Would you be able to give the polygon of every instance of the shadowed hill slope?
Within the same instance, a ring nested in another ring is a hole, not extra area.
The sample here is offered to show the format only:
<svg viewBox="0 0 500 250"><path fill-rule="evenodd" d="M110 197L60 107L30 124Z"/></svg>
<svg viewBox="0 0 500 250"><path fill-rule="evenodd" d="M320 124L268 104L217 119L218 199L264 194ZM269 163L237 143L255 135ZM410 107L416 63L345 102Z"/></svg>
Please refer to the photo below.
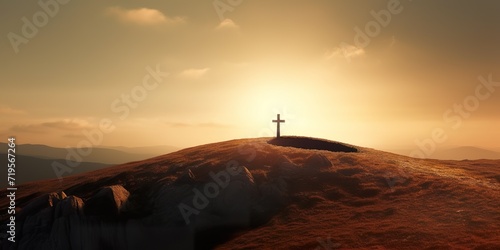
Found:
<svg viewBox="0 0 500 250"><path fill-rule="evenodd" d="M27 182L48 179L52 179L57 178L57 175L53 168L52 164L57 163L64 166L76 166L71 173L66 173L67 175L72 174L77 174L105 168L112 165L99 163L89 162L80 162L68 161L64 159L46 159L28 156L20 155L16 155L16 165L21 166L16 173L16 184L23 184ZM0 174L0 177L4 177L1 179L7 179L7 172ZM0 159L7 159L7 154L0 154ZM2 188L7 186L7 182L2 182Z"/></svg>
<svg viewBox="0 0 500 250"><path fill-rule="evenodd" d="M499 249L500 211L500 161L453 161L421 160L355 146L357 153L351 153L273 145L267 142L272 138L235 140L199 146L138 162L133 162L63 179L19 185L17 193L18 222L17 246L1 238L3 248L16 247L20 249L112 249L261 249L265 248L288 249L315 249L326 245L330 248L401 249L445 249L454 248ZM7 199L1 199L0 204L2 220L6 219ZM7 193L4 188L0 193L4 198Z"/></svg>

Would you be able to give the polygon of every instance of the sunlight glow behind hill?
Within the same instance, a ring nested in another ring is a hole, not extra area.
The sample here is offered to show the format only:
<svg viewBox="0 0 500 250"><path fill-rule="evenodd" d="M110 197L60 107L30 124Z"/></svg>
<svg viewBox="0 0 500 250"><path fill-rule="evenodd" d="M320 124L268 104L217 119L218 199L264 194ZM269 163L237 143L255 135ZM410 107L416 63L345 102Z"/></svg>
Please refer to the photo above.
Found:
<svg viewBox="0 0 500 250"><path fill-rule="evenodd" d="M435 128L443 128L448 139L439 146L474 146L488 148L498 147L500 132L494 129L500 126L498 88L499 82L500 34L498 30L500 4L490 1L466 2L400 1L398 14L392 14L386 25L377 24L381 13L387 13L388 0L371 1L247 1L221 16L211 2L198 3L170 1L160 3L125 1L120 4L98 1L88 1L75 8L73 4L61 5L57 14L26 43L21 43L17 54L9 39L3 39L0 81L3 90L0 94L0 137L16 135L22 143L35 143L61 147L74 146L86 139L84 131L98 128L101 119L111 119L116 130L105 135L102 146L128 146L171 145L184 147L236 138L268 136L275 134L271 121L279 112L284 116L283 133L290 135L312 136L383 149L394 147L416 147L415 141L430 138ZM0 6L7 21L0 24L1 33L23 35L24 16L29 21L34 14L43 11L37 2L29 3L1 2ZM489 96L474 103L480 77L489 78L495 83L488 88ZM455 127L456 121L443 118L448 110L455 111L457 105L468 105L469 110L461 116L459 129ZM364 33L368 24L380 26L379 32Z"/></svg>

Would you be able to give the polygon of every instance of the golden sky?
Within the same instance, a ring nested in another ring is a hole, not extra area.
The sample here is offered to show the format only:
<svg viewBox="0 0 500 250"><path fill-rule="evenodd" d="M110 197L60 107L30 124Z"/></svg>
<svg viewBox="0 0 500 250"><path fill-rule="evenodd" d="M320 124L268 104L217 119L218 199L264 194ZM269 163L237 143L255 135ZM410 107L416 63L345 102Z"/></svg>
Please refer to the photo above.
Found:
<svg viewBox="0 0 500 250"><path fill-rule="evenodd" d="M440 145L500 147L500 28L500 3L496 1L398 1L394 0L372 1L283 0L275 1L253 0L99 1L42 0L38 1L1 1L1 18L0 113L0 139L14 134L20 143L36 143L59 147L85 145L84 140L95 146L127 146L170 145L183 147L238 138L275 135L275 125L271 121L279 112L286 121L282 126L282 135L313 136L381 149L418 147L415 141L435 140Z"/></svg>

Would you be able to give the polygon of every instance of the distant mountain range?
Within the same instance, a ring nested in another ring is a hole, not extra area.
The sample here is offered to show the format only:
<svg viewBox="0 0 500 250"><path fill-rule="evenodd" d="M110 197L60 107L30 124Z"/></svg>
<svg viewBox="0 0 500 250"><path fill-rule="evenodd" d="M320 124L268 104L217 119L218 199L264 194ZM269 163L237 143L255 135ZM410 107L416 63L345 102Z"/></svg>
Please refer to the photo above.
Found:
<svg viewBox="0 0 500 250"><path fill-rule="evenodd" d="M53 163L58 163L67 166L78 166L73 168L71 173L66 173L64 177L72 175L91 171L115 165L129 162L142 160L176 151L179 149L171 146L162 146L140 147L135 148L127 147L93 148L84 148L79 150L84 153L89 152L91 154L84 156L75 148L59 148L36 144L20 144L16 146L16 184L21 184L26 182L58 178L53 168ZM8 147L6 143L0 143L0 159L7 159L7 149ZM7 179L7 171L1 171L0 177L3 181ZM0 182L0 189L6 186L6 182Z"/></svg>
<svg viewBox="0 0 500 250"><path fill-rule="evenodd" d="M439 150L434 153L430 158L440 159L445 160L462 160L469 159L467 160L488 159L500 159L500 152L495 151L481 148L468 146L458 147Z"/></svg>
<svg viewBox="0 0 500 250"><path fill-rule="evenodd" d="M113 165L108 164L88 162L81 162L67 161L63 159L44 159L30 156L16 155L16 170L15 181L16 185L22 184L28 182L42 180L59 178L51 165L55 162L68 166L76 166L78 167L71 168L72 172L64 175L64 177L76 174L83 173L108 167ZM3 180L7 180L6 171L3 171L0 175ZM0 159L7 159L7 154L0 154ZM6 182L1 182L0 188L4 188L6 186Z"/></svg>
<svg viewBox="0 0 500 250"><path fill-rule="evenodd" d="M111 147L107 148L101 147L76 149L78 148L59 148L36 144L20 144L16 146L16 154L18 155L31 156L44 159L66 159L75 161L90 162L94 162L108 164L119 164L134 161L142 160L164 154L170 153L178 150L178 148L167 146L140 147L136 148L120 147ZM0 153L7 152L7 143L0 143ZM92 152L89 155L85 156L79 152L86 154L87 150Z"/></svg>

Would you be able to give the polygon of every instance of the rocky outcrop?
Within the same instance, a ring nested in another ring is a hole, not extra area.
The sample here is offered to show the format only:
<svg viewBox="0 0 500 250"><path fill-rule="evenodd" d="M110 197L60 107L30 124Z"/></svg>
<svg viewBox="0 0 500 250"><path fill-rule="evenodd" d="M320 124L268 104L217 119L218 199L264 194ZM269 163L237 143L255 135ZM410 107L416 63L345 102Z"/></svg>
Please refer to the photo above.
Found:
<svg viewBox="0 0 500 250"><path fill-rule="evenodd" d="M164 187L162 191L159 192L156 204L163 213L161 215L161 221L174 221L178 224L184 224L196 231L203 230L216 226L247 226L250 222L251 210L258 192L252 175L246 167L241 166L236 169L226 169L216 172L210 172L208 181L201 183L180 186L176 185Z"/></svg>
<svg viewBox="0 0 500 250"><path fill-rule="evenodd" d="M55 208L55 218L72 216L75 215L79 216L83 215L83 209L84 203L82 199L78 197L74 196L68 196L68 197L59 202Z"/></svg>
<svg viewBox="0 0 500 250"><path fill-rule="evenodd" d="M213 225L235 227L246 227L250 225L252 207L255 202L255 199L257 195L257 189L252 175L246 167L241 167L241 170L238 174L231 176L227 186L221 185L220 193L211 201L206 210L203 210L200 214L197 221L198 223L195 227L199 229L203 229L213 227Z"/></svg>
<svg viewBox="0 0 500 250"><path fill-rule="evenodd" d="M102 188L85 203L84 210L85 215L90 216L97 216L105 218L113 218L119 215L123 207L127 201L130 194L127 190L120 185L116 185L112 186L108 186Z"/></svg>
<svg viewBox="0 0 500 250"><path fill-rule="evenodd" d="M333 166L329 159L322 154L313 154L307 158L304 164L304 167L308 169L314 169L318 170L323 169L327 169Z"/></svg>
<svg viewBox="0 0 500 250"><path fill-rule="evenodd" d="M46 194L35 199L22 209L23 219L19 224L23 226L18 236L19 242L4 249L102 249L108 245L116 249L137 249L145 246L149 249L193 249L193 242L203 242L225 234L264 223L287 203L287 184L284 178L277 176L268 177L264 173L258 185L249 169L233 162L225 167L215 166L207 172L197 172L199 176L195 176L194 171L186 170L176 179L165 180L157 184L146 193L132 194L149 204L137 204L131 194L121 185L106 186L99 189L85 201L74 195L68 196L63 192ZM286 158L286 157L276 159L275 171L283 175L295 173L301 169ZM143 206L151 207L150 211L139 215L130 210ZM221 232L221 228L229 231ZM136 217L129 217L132 213Z"/></svg>
<svg viewBox="0 0 500 250"><path fill-rule="evenodd" d="M269 174L269 176L274 178L281 177L286 178L295 176L300 174L302 170L302 168L301 167L297 165L284 155L279 154L273 157L277 158L272 161L274 163Z"/></svg>
<svg viewBox="0 0 500 250"><path fill-rule="evenodd" d="M22 239L18 242L17 249L70 249L65 247L60 248L54 245L58 240L60 236L54 234L54 225L63 220L72 216L79 216L83 214L83 200L75 196L71 196L67 197L64 192L54 193L46 194L36 198L23 208L19 216L19 220L22 221L22 230L20 230L18 238Z"/></svg>
<svg viewBox="0 0 500 250"><path fill-rule="evenodd" d="M103 224L102 221L103 216L109 216L106 218L113 218L117 216L124 207L128 200L130 194L126 189L118 185L102 188L85 203L82 199L76 196L68 196L63 192L46 194L34 199L23 208L18 217L19 225L22 225L17 236L18 241L11 245L7 243L3 249L102 249L103 245L112 245L118 249L124 249L127 245L122 239L127 239L126 235L125 228L116 224Z"/></svg>
<svg viewBox="0 0 500 250"><path fill-rule="evenodd" d="M23 218L29 215L32 215L37 213L44 209L49 208L56 206L59 202L67 197L65 193L63 192L58 192L60 193L52 192L54 193L45 194L38 197L34 199L26 206L25 206L20 214L20 217Z"/></svg>

